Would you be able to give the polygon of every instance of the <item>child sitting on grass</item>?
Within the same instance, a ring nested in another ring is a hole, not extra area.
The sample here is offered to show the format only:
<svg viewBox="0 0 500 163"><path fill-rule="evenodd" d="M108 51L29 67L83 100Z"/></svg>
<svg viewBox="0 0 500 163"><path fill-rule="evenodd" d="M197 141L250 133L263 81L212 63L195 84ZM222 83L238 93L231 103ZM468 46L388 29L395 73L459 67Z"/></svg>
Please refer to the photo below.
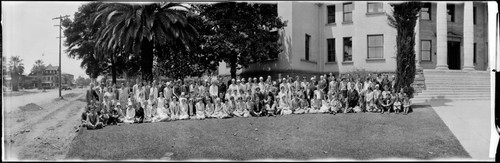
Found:
<svg viewBox="0 0 500 163"><path fill-rule="evenodd" d="M368 87L366 92L365 93L365 106L366 104L365 109L366 111L371 112L375 109L374 104L374 93L372 89L372 87Z"/></svg>
<svg viewBox="0 0 500 163"><path fill-rule="evenodd" d="M402 106L400 99L399 94L395 94L395 99L393 104L393 108L396 114L400 114L399 113L401 110L401 104Z"/></svg>
<svg viewBox="0 0 500 163"><path fill-rule="evenodd" d="M341 110L342 106L341 100L340 100L342 95L339 93L335 93L332 98L330 103L331 107L331 112L329 113L336 115Z"/></svg>
<svg viewBox="0 0 500 163"><path fill-rule="evenodd" d="M171 114L170 117L171 120L177 120L179 119L179 115L180 111L178 99L177 97L173 96L172 99L172 101L170 101L169 108Z"/></svg>
<svg viewBox="0 0 500 163"><path fill-rule="evenodd" d="M410 107L411 106L411 102L408 95L406 94L404 90L403 91L403 103L402 101L404 113L402 114L407 115Z"/></svg>
<svg viewBox="0 0 500 163"><path fill-rule="evenodd" d="M254 109L251 110L250 114L255 117L257 117L262 116L264 105L259 95L256 94L254 97L255 97L254 105ZM256 90L258 91L259 89L257 86Z"/></svg>
<svg viewBox="0 0 500 163"><path fill-rule="evenodd" d="M238 117L243 117L244 112L243 111L244 107L245 109L244 105L246 104L243 103L241 95L238 95L237 98L235 105L235 112L234 110L233 114Z"/></svg>
<svg viewBox="0 0 500 163"><path fill-rule="evenodd" d="M291 109L292 113L295 114L302 114L306 113L306 109L301 107L301 102L300 98L298 98L296 94L293 94L292 97L293 100L290 102L292 102Z"/></svg>
<svg viewBox="0 0 500 163"><path fill-rule="evenodd" d="M180 104L179 120L185 120L189 119L188 110L189 109L187 98L186 99L185 94L183 91L181 94L181 97L179 98Z"/></svg>
<svg viewBox="0 0 500 163"><path fill-rule="evenodd" d="M391 93L390 93L388 85L385 85L384 87L384 91L382 92L381 109L381 114L383 114L386 109L388 113L390 113L391 103Z"/></svg>

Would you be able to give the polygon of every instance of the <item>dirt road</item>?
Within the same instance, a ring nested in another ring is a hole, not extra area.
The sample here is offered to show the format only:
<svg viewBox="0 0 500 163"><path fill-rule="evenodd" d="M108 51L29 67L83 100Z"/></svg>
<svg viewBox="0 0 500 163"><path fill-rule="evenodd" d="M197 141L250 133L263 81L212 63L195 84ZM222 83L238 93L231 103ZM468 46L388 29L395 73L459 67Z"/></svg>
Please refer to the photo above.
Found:
<svg viewBox="0 0 500 163"><path fill-rule="evenodd" d="M75 128L79 123L81 113L85 104L84 100L85 96L83 88L63 93L64 100L57 98L58 91L53 91L41 94L31 94L24 96L14 96L15 100L11 99L12 103L4 105L9 107L3 107L4 115L3 121L4 125L4 142L6 154L6 159L11 160L59 160L63 158L68 150L69 144L76 135ZM44 109L38 110L24 111L17 108L13 104L17 105L31 103L31 102L40 106Z"/></svg>

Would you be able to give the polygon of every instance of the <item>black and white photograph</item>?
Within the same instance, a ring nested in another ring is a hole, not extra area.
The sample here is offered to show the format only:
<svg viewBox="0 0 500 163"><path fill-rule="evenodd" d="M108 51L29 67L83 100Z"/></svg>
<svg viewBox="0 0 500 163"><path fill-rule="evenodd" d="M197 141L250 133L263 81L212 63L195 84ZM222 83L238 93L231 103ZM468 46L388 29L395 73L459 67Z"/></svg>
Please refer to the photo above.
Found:
<svg viewBox="0 0 500 163"><path fill-rule="evenodd" d="M2 103L2 160L11 162L26 161L191 161L309 161L495 161L499 147L500 117L497 108L500 72L498 3L494 1L208 1L167 0L137 1L1 1Z"/></svg>

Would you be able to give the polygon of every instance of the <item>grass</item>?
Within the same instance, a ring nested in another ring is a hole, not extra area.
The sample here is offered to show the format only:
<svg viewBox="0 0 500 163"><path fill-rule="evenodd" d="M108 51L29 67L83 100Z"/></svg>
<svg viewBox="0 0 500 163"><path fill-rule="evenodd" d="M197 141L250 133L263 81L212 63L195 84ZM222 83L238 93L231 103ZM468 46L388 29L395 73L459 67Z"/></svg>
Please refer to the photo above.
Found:
<svg viewBox="0 0 500 163"><path fill-rule="evenodd" d="M100 130L81 130L79 134L73 141L66 159L101 160L160 159L168 152L174 153L170 159L177 160L200 159L244 160L263 159L288 159L299 160L322 159L350 159L363 160L393 158L416 159L471 158L457 139L430 106L414 109L413 113L407 115L395 114L357 113L332 115L328 114L321 114L291 115L279 117L260 117L223 119L193 120L143 124L135 124L116 126L110 126Z"/></svg>

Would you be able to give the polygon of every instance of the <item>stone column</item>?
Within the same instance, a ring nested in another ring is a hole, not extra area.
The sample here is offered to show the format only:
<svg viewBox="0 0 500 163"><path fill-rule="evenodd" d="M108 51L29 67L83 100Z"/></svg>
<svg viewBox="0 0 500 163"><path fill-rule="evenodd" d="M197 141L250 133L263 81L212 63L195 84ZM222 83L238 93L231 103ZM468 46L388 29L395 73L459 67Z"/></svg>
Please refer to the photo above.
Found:
<svg viewBox="0 0 500 163"><path fill-rule="evenodd" d="M471 1L467 1L465 2L464 3L464 13L463 32L463 36L464 40L463 44L464 48L464 63L463 70L468 70L470 71L475 70L474 67L473 63L474 57L473 59L474 50L473 46L474 40L473 27L474 29L473 18L473 2Z"/></svg>
<svg viewBox="0 0 500 163"><path fill-rule="evenodd" d="M437 51L436 49L437 55L437 60L436 69L441 70L448 70L447 57L447 13L446 2L437 2L436 21L436 26L437 46Z"/></svg>
<svg viewBox="0 0 500 163"><path fill-rule="evenodd" d="M421 58L421 54L420 50L421 46L420 35L420 16L419 16L416 21L415 30L415 45L414 50L415 48L416 65L416 69L418 70L422 69L421 64L420 66Z"/></svg>

